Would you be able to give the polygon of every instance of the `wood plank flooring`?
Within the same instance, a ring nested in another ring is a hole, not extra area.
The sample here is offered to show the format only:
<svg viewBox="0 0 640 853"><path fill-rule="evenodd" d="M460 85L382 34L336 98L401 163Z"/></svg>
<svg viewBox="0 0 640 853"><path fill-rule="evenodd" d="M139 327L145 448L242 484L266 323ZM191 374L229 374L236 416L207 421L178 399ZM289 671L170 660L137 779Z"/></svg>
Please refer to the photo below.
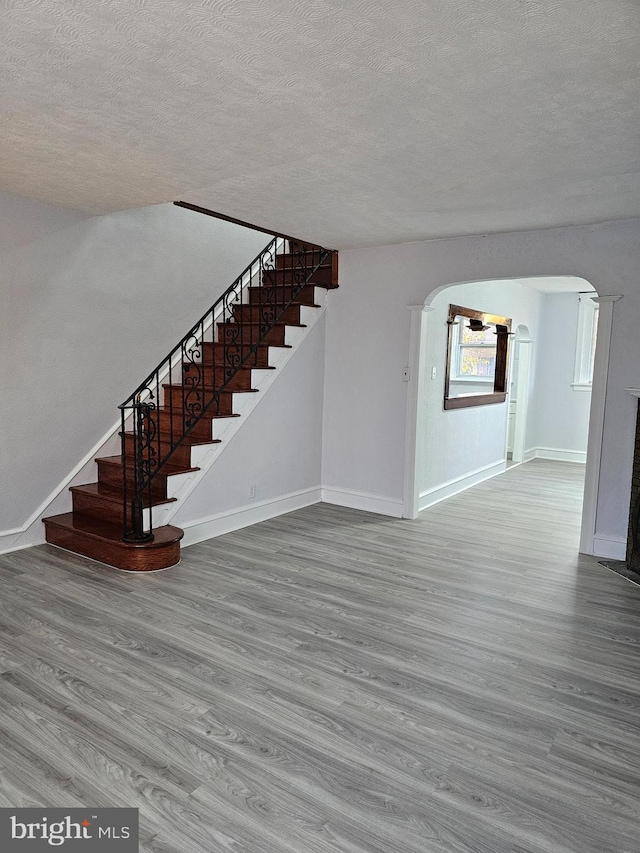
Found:
<svg viewBox="0 0 640 853"><path fill-rule="evenodd" d="M322 504L184 550L180 567L150 576L122 574L46 545L0 557L0 806L139 806L142 853L638 853L640 849L640 588L577 553L583 467L535 460L430 509L412 523Z"/></svg>

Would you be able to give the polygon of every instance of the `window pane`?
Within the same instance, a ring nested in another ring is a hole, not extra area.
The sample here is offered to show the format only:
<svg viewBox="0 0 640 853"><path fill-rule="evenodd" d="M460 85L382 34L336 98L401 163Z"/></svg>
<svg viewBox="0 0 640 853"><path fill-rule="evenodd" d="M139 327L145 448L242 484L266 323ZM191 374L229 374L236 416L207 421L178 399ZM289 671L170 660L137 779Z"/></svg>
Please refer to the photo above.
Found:
<svg viewBox="0 0 640 853"><path fill-rule="evenodd" d="M487 347L461 347L460 368L460 376L471 376L493 378L495 374L496 349L495 344L493 348Z"/></svg>
<svg viewBox="0 0 640 853"><path fill-rule="evenodd" d="M459 316L454 319L459 322L460 334L460 340L461 344L477 345L482 344L487 344L495 347L496 344L495 325L491 324L485 331L472 331L468 326L469 322L469 318Z"/></svg>

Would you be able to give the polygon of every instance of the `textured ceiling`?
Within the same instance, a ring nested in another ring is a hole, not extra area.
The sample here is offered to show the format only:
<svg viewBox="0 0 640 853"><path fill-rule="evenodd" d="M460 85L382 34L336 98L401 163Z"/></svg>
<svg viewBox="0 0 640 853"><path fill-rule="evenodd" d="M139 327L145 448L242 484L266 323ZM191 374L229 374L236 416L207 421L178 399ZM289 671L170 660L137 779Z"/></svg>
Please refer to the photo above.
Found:
<svg viewBox="0 0 640 853"><path fill-rule="evenodd" d="M180 199L335 247L403 242L433 237L594 222L640 215L640 5L634 0L156 0L0 0L0 189L96 213Z"/></svg>

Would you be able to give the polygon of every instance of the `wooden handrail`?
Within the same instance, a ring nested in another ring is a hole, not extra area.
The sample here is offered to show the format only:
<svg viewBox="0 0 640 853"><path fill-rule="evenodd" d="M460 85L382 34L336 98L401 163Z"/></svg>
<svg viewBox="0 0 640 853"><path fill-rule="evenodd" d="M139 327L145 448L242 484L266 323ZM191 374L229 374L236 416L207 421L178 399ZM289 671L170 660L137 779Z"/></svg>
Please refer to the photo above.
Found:
<svg viewBox="0 0 640 853"><path fill-rule="evenodd" d="M202 214L210 216L234 224L294 242L308 245L317 248L322 248L318 244L271 229L267 228L235 218L229 216L197 205L182 201L173 201L174 205Z"/></svg>

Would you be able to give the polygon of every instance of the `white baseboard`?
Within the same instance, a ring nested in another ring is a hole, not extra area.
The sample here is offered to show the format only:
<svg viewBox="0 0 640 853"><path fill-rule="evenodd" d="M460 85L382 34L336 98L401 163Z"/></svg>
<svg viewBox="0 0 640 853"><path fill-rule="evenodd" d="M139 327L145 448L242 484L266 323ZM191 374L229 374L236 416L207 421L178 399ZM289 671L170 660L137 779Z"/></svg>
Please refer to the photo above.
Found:
<svg viewBox="0 0 640 853"><path fill-rule="evenodd" d="M580 451L555 448L541 447L535 448L535 458L581 463L586 463L586 451Z"/></svg>
<svg viewBox="0 0 640 853"><path fill-rule="evenodd" d="M477 484L500 474L506 470L506 459L487 465L421 493L419 497L419 512L457 494Z"/></svg>
<svg viewBox="0 0 640 853"><path fill-rule="evenodd" d="M536 448L530 448L530 449L524 451L524 457L523 462L527 462L532 460L536 458Z"/></svg>
<svg viewBox="0 0 640 853"><path fill-rule="evenodd" d="M404 506L403 501L368 493L336 487L322 487L322 501L327 503L398 518L402 518Z"/></svg>
<svg viewBox="0 0 640 853"><path fill-rule="evenodd" d="M0 531L0 554L2 554L17 550L27 546L18 544L23 532L22 528L18 528L12 530Z"/></svg>
<svg viewBox="0 0 640 853"><path fill-rule="evenodd" d="M255 502L188 523L182 523L181 526L184 531L183 546L188 546L229 533L301 508L320 502L322 498L322 487L318 486L259 502Z"/></svg>
<svg viewBox="0 0 640 853"><path fill-rule="evenodd" d="M593 547L592 554L597 557L616 560L625 560L626 556L626 538L622 537L604 534L596 534L593 539Z"/></svg>

